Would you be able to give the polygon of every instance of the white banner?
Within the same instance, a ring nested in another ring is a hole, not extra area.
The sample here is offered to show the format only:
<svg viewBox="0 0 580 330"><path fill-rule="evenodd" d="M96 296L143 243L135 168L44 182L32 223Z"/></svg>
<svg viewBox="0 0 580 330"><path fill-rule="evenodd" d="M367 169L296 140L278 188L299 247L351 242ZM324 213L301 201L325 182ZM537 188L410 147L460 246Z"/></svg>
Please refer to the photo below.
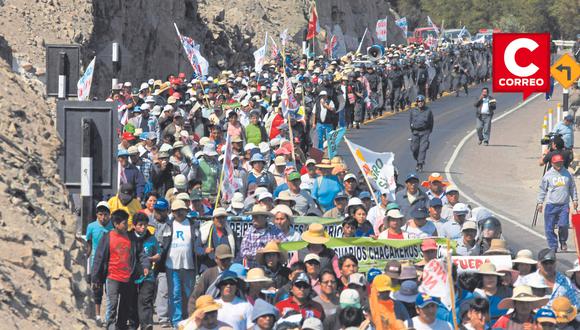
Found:
<svg viewBox="0 0 580 330"><path fill-rule="evenodd" d="M499 255L495 256L453 256L452 261L457 267L458 273L471 272L476 272L481 265L486 262L489 262L495 265L496 269L512 269L512 261L511 256L507 255Z"/></svg>
<svg viewBox="0 0 580 330"><path fill-rule="evenodd" d="M267 44L267 32L266 34L265 41L264 45L253 53L253 55L255 59L255 72L260 73L264 64L266 56Z"/></svg>
<svg viewBox="0 0 580 330"><path fill-rule="evenodd" d="M381 195L385 193L389 194L389 200L395 200L396 184L394 173L394 168L393 163L395 154L391 152L378 153L355 144L345 138L344 140L348 145L355 160L369 181L370 181L381 191Z"/></svg>
<svg viewBox="0 0 580 330"><path fill-rule="evenodd" d="M422 282L418 289L418 291L440 299L443 304L449 309L451 308L451 295L449 279L446 266L444 261L439 259L433 259L425 265L422 275Z"/></svg>
<svg viewBox="0 0 580 330"><path fill-rule="evenodd" d="M95 63L96 57L89 63L83 75L79 80L77 84L77 95L79 101L90 101L90 92L94 70Z"/></svg>
<svg viewBox="0 0 580 330"><path fill-rule="evenodd" d="M376 34L378 39L382 41L387 41L387 18L380 20L377 21L376 26Z"/></svg>

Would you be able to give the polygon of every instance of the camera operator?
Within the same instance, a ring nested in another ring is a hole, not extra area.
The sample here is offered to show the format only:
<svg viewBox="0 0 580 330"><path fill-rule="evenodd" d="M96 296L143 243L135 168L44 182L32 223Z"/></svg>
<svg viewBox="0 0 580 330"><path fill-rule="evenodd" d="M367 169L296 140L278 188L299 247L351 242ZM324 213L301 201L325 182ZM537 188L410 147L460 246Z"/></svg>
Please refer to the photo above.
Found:
<svg viewBox="0 0 580 330"><path fill-rule="evenodd" d="M563 156L564 161L563 166L567 169L573 159L572 151L565 148L565 144L563 138L559 135L551 135L548 152L541 158L540 162L540 166L548 165L547 170L551 167L550 161L554 155L558 154Z"/></svg>
<svg viewBox="0 0 580 330"><path fill-rule="evenodd" d="M565 148L569 150L573 150L574 140L573 142L574 134L574 130L573 126L574 122L574 117L571 115L566 115L562 121L556 124L551 133L555 135L559 135L563 138Z"/></svg>

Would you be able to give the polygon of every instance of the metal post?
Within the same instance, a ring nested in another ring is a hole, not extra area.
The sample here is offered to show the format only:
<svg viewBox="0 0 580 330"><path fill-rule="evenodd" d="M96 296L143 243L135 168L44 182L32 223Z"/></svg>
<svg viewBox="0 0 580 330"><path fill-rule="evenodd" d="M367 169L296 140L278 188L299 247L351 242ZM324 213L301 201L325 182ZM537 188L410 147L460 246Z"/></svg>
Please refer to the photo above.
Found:
<svg viewBox="0 0 580 330"><path fill-rule="evenodd" d="M550 108L548 110L548 132L550 132L552 131L554 126L553 125L553 110L554 109Z"/></svg>
<svg viewBox="0 0 580 330"><path fill-rule="evenodd" d="M561 103L558 103L556 108L557 116L557 123L560 123L562 120L562 110Z"/></svg>
<svg viewBox="0 0 580 330"><path fill-rule="evenodd" d="M66 97L66 88L67 84L66 69L66 64L67 56L65 52L60 52L59 55L59 66L58 70L59 74L58 79L58 98L61 99L65 99Z"/></svg>
<svg viewBox="0 0 580 330"><path fill-rule="evenodd" d="M568 114L569 108L569 89L565 88L563 90L563 110L566 115Z"/></svg>
<svg viewBox="0 0 580 330"><path fill-rule="evenodd" d="M112 88L113 90L117 88L118 82L118 77L120 69L119 52L119 43L113 41L112 46L112 61L113 69Z"/></svg>
<svg viewBox="0 0 580 330"><path fill-rule="evenodd" d="M547 134L547 116L544 116L544 118L542 126L542 133L541 138L544 138ZM541 145L542 155L543 153L544 155L547 150L547 145Z"/></svg>
<svg viewBox="0 0 580 330"><path fill-rule="evenodd" d="M302 54L307 56L308 59L308 43L306 39L307 37L308 29L306 29L304 33L304 36L302 44Z"/></svg>
<svg viewBox="0 0 580 330"><path fill-rule="evenodd" d="M92 120L87 118L82 118L81 123L81 128L82 132L81 139L81 187L80 191L81 205L81 234L85 234L88 225L94 217L93 214L93 202L92 197L93 193L92 189L93 183L93 161L91 149L92 145L91 130Z"/></svg>

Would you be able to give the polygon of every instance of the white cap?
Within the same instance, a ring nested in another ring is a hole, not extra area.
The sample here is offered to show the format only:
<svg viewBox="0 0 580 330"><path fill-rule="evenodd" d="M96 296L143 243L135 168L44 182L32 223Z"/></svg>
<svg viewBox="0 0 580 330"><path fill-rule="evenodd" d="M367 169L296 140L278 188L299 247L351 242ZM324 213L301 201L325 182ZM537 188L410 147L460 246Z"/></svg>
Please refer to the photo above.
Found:
<svg viewBox="0 0 580 330"><path fill-rule="evenodd" d="M319 96L324 96L328 95L326 91L324 90L322 90L319 94Z"/></svg>
<svg viewBox="0 0 580 330"><path fill-rule="evenodd" d="M465 221L462 226L461 229L461 231L470 230L477 230L477 224L473 221Z"/></svg>
<svg viewBox="0 0 580 330"><path fill-rule="evenodd" d="M305 319L302 325L302 328L300 329L311 330L323 330L323 325L321 320L317 318L312 317L308 317L310 318Z"/></svg>
<svg viewBox="0 0 580 330"><path fill-rule="evenodd" d="M453 192L458 192L458 190L457 186L451 184L447 186L445 190L447 194L448 193L452 192L455 191Z"/></svg>
<svg viewBox="0 0 580 330"><path fill-rule="evenodd" d="M244 198L243 194L239 192L235 192L233 195L231 205L234 208L239 209L243 209L244 207Z"/></svg>
<svg viewBox="0 0 580 330"><path fill-rule="evenodd" d="M260 201L261 201L267 198L273 199L273 195L269 192L263 192L259 194L257 200Z"/></svg>
<svg viewBox="0 0 580 330"><path fill-rule="evenodd" d="M351 173L347 173L349 174L346 174L343 180L343 182L345 182L350 179L354 179L357 183L358 181L355 174Z"/></svg>
<svg viewBox="0 0 580 330"><path fill-rule="evenodd" d="M260 142L259 146L258 146L260 150L261 153L265 153L270 151L270 147L268 143L266 142Z"/></svg>
<svg viewBox="0 0 580 330"><path fill-rule="evenodd" d="M140 90L148 89L149 88L149 84L145 82L140 85Z"/></svg>
<svg viewBox="0 0 580 330"><path fill-rule="evenodd" d="M110 211L110 209L109 205L107 201L102 201L97 204L96 208L103 207Z"/></svg>
<svg viewBox="0 0 580 330"><path fill-rule="evenodd" d="M174 110L173 106L172 106L168 104L164 106L163 111L163 112L168 111Z"/></svg>
<svg viewBox="0 0 580 330"><path fill-rule="evenodd" d="M347 207L359 205L364 205L361 200L361 199L357 197L353 197L349 199Z"/></svg>
<svg viewBox="0 0 580 330"><path fill-rule="evenodd" d="M124 83L123 86L126 87L132 87L132 83L128 81Z"/></svg>
<svg viewBox="0 0 580 330"><path fill-rule="evenodd" d="M150 110L151 108L151 106L147 103L145 103L141 105L141 110Z"/></svg>
<svg viewBox="0 0 580 330"><path fill-rule="evenodd" d="M453 211L454 213L465 214L469 213L469 209L467 205L463 203L456 203L453 207Z"/></svg>
<svg viewBox="0 0 580 330"><path fill-rule="evenodd" d="M303 262L305 263L312 260L318 261L320 264L320 257L316 254L312 253L305 255Z"/></svg>
<svg viewBox="0 0 580 330"><path fill-rule="evenodd" d="M156 103L156 101L154 97L150 95L146 97L145 100L146 103Z"/></svg>
<svg viewBox="0 0 580 330"><path fill-rule="evenodd" d="M267 192L268 192L267 188L263 187L257 187L254 192L254 196L257 198L261 194Z"/></svg>
<svg viewBox="0 0 580 330"><path fill-rule="evenodd" d="M256 148L258 147L256 145L252 143L249 143L244 146L244 151L248 151Z"/></svg>

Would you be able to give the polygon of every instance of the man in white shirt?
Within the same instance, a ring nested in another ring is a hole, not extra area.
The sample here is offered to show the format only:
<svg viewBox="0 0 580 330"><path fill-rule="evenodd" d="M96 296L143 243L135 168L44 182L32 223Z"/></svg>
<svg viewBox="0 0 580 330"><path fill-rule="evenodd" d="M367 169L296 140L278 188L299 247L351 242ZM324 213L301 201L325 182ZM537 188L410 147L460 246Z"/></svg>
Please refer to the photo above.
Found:
<svg viewBox="0 0 580 330"><path fill-rule="evenodd" d="M238 295L240 283L236 273L232 271L227 270L222 273L217 281L217 286L220 292L219 297L220 298L215 301L223 306L218 311L218 320L228 324L235 330L245 330L250 328L253 326L252 317L251 317L253 309L252 305Z"/></svg>
<svg viewBox="0 0 580 330"><path fill-rule="evenodd" d="M307 173L303 174L301 177L301 182L302 187L301 188L309 190L311 193L314 185L314 181L315 181L317 177L316 170L316 162L315 160L310 158L311 159L306 160L305 164L307 171Z"/></svg>
<svg viewBox="0 0 580 330"><path fill-rule="evenodd" d="M412 323L415 330L451 330L452 328L450 324L442 320L437 319L436 317L438 305L438 299L429 295L425 294L418 294L416 300L416 310L418 315L412 318Z"/></svg>
<svg viewBox="0 0 580 330"><path fill-rule="evenodd" d="M483 87L480 97L476 103L475 102L477 124L476 128L479 140L478 144L489 145L489 141L491 128L492 119L494 112L496 108L496 101L493 97L489 96L489 91L487 87Z"/></svg>

